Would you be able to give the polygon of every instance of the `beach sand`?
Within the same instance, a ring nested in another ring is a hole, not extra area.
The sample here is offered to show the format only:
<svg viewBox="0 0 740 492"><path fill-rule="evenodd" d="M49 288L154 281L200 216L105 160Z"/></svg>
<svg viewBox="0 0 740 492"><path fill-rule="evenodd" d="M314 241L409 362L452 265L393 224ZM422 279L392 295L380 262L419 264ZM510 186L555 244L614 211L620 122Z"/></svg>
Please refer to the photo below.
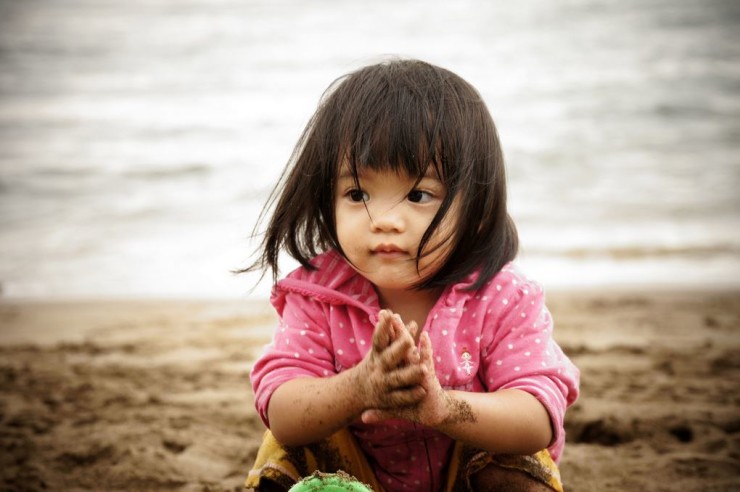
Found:
<svg viewBox="0 0 740 492"><path fill-rule="evenodd" d="M2 302L0 308L0 490L239 490L260 443L263 426L255 412L248 377L250 365L268 339L276 319L265 303L196 301ZM727 491L740 489L740 293L643 292L554 293L547 297L556 322L556 338L582 371L582 396L565 419L569 440L560 468L568 491Z"/></svg>

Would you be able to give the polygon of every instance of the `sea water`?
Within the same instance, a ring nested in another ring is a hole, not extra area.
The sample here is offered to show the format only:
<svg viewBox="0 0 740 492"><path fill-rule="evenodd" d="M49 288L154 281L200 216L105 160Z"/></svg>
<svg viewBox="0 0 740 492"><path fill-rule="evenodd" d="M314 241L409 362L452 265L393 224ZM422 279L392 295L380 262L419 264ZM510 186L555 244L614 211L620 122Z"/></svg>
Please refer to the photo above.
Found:
<svg viewBox="0 0 740 492"><path fill-rule="evenodd" d="M516 2L361 1L113 0L40 0L25 2L0 1L0 281L3 296L13 298L148 297L267 297L269 280L256 285L257 277L230 273L246 265L256 243L249 238L260 210L325 88L339 75L390 56L422 58L457 72L480 90L497 124L507 161L510 207L521 237L520 261L527 272L550 288L605 288L624 285L718 288L740 287L740 2L732 0L520 0Z"/></svg>

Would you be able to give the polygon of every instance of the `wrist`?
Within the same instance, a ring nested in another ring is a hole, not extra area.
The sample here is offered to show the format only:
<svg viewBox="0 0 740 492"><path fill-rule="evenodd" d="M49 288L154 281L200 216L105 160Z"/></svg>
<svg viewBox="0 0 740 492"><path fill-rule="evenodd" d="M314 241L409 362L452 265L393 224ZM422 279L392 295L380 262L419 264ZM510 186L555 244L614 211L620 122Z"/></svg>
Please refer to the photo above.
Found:
<svg viewBox="0 0 740 492"><path fill-rule="evenodd" d="M477 422L477 418L471 405L465 400L456 396L450 391L442 390L443 411L440 414L438 422L435 427L442 432L445 428L455 427L464 424L471 424Z"/></svg>
<svg viewBox="0 0 740 492"><path fill-rule="evenodd" d="M344 382L342 390L348 402L353 408L355 414L353 418L359 418L363 411L367 410L369 406L367 399L368 393L364 387L364 383L367 379L367 371L365 370L364 363L361 363L344 371L337 376L344 376Z"/></svg>

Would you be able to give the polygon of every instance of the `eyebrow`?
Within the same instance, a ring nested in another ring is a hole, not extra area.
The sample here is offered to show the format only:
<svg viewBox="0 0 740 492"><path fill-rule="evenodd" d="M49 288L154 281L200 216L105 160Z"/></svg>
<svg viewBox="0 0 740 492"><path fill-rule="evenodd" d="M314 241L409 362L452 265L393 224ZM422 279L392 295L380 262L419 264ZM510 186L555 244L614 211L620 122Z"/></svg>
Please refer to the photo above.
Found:
<svg viewBox="0 0 740 492"><path fill-rule="evenodd" d="M430 164L427 168L425 173L423 177L426 178L433 178L439 180L440 180L440 177L438 173L436 168Z"/></svg>
<svg viewBox="0 0 740 492"><path fill-rule="evenodd" d="M338 178L339 179L354 179L354 177L348 168L344 167L340 170L340 172Z"/></svg>

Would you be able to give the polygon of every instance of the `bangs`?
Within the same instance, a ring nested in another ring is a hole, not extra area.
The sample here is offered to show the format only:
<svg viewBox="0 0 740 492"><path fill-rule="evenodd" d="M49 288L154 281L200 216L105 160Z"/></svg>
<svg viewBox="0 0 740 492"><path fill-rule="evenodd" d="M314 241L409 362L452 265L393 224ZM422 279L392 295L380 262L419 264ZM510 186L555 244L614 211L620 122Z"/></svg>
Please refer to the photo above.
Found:
<svg viewBox="0 0 740 492"><path fill-rule="evenodd" d="M400 73L402 67L382 67L385 69L368 73L366 77L345 80L341 92L335 95L338 107L344 108L334 130L340 142L338 167L345 162L354 176L362 169L377 171L391 171L421 180L431 164L443 182L449 173L444 164L443 154L445 145L440 137L445 80L435 70L415 71L413 75Z"/></svg>

